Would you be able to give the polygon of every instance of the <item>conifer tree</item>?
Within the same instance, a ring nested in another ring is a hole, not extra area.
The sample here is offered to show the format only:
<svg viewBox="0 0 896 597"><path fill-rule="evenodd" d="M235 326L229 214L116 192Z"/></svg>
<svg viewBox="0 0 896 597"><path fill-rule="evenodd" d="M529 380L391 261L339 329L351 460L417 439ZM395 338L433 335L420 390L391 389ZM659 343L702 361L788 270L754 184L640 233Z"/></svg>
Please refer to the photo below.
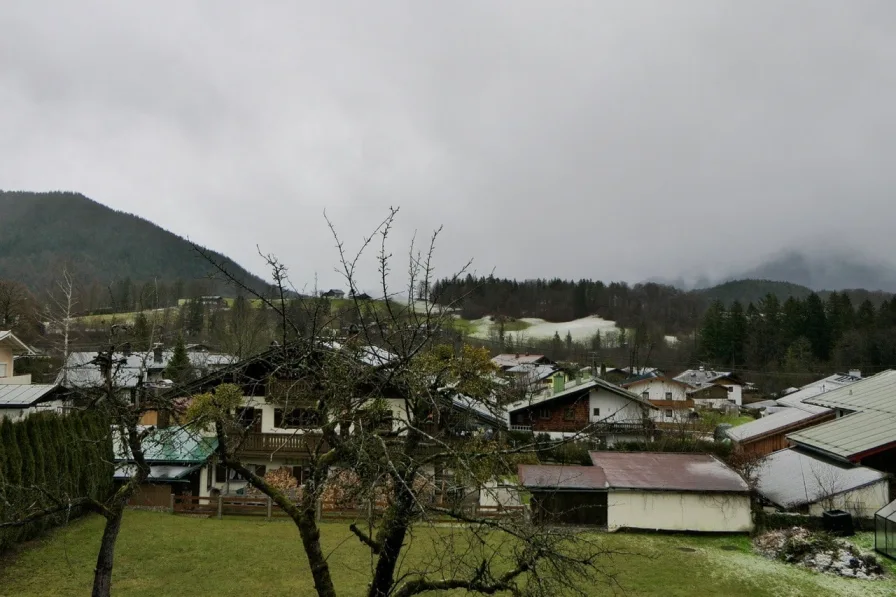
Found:
<svg viewBox="0 0 896 597"><path fill-rule="evenodd" d="M184 341L183 336L179 335L173 351L172 356L165 370L165 377L172 380L177 384L182 384L188 382L193 379L193 367L188 354Z"/></svg>

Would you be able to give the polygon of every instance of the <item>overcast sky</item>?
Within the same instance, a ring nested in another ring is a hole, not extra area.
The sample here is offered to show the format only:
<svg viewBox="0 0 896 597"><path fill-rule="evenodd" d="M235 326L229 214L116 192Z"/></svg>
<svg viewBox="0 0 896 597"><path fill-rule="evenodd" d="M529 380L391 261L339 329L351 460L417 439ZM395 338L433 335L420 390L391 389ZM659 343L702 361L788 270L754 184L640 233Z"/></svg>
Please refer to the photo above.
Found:
<svg viewBox="0 0 896 597"><path fill-rule="evenodd" d="M318 273L322 287L336 285L334 244L322 218L325 208L351 249L393 205L402 207L392 248L401 254L415 231L421 236L444 224L436 262L442 275L473 257L476 271L510 277L554 277L639 280L657 276L672 278L748 267L779 249L847 246L887 256L896 249L893 221L896 216L896 3L851 0L809 1L459 1L159 1L155 2L3 0L0 18L0 189L75 190L112 207L137 214L262 272L255 244L282 257L300 287ZM368 271L361 285L375 281Z"/></svg>

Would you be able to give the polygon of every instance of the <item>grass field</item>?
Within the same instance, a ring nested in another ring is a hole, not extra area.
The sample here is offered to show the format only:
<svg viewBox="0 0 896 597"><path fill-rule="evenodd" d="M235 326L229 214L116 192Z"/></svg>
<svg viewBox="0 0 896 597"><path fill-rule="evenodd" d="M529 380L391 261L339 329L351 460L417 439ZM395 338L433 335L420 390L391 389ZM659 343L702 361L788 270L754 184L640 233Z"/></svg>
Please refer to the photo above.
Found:
<svg viewBox="0 0 896 597"><path fill-rule="evenodd" d="M265 522L259 519L227 518L223 520L177 517L168 514L132 511L127 514L117 550L114 593L122 597L155 597L171 595L213 595L220 597L313 595L313 590L307 564L294 526L288 521ZM607 549L618 552L604 562L607 572L614 574L618 587L605 581L587 588L592 595L610 595L682 597L687 596L829 597L845 595L896 595L896 582L848 580L802 570L753 555L747 537L700 537L628 534L601 535ZM43 540L37 541L0 564L0 595L21 597L89 595L94 560L103 522L95 517L79 521ZM362 595L370 576L370 556L342 523L325 523L321 531L339 594L351 596ZM416 529L407 561L414 562L426 557L427 538L442 530ZM456 591L452 597L468 594Z"/></svg>

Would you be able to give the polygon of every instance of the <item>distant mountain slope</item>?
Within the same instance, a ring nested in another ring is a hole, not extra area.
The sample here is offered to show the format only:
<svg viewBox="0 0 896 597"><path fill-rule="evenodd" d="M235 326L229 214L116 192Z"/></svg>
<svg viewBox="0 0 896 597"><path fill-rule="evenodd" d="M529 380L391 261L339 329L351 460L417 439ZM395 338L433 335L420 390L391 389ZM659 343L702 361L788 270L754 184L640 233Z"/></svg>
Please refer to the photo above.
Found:
<svg viewBox="0 0 896 597"><path fill-rule="evenodd" d="M751 302L756 303L770 293L776 296L782 302L791 296L800 299L804 299L812 293L811 289L805 286L788 282L754 279L745 279L726 282L710 288L701 289L697 291L709 301L719 300L728 305L737 300L745 305Z"/></svg>
<svg viewBox="0 0 896 597"><path fill-rule="evenodd" d="M730 279L784 280L816 290L866 289L870 291L881 290L889 292L896 292L896 268L882 260L860 255L844 250L831 249L824 251L815 251L811 253L795 250L787 251L767 259L759 265L747 271L737 273Z"/></svg>
<svg viewBox="0 0 896 597"><path fill-rule="evenodd" d="M107 284L117 280L129 279L136 283L157 279L168 282L180 279L186 281L206 278L213 268L194 251L188 241L139 217L114 210L77 193L63 192L36 193L0 191L0 278L19 280L35 290L47 288L62 265L67 265L81 282ZM232 272L250 286L260 290L267 287L266 283L219 253L211 252L215 259L229 264ZM233 289L221 281L213 281L206 286L211 292L224 295L234 295Z"/></svg>

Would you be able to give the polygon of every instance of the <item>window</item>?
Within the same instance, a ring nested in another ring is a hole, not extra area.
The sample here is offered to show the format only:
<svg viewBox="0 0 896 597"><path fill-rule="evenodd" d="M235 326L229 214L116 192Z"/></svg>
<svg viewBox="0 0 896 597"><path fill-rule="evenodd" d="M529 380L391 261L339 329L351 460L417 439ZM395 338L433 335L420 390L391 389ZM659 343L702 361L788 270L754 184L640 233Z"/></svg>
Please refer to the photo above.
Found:
<svg viewBox="0 0 896 597"><path fill-rule="evenodd" d="M726 388L727 392L731 393L732 392L734 391L734 387L732 386L727 386Z"/></svg>
<svg viewBox="0 0 896 597"><path fill-rule="evenodd" d="M7 363L0 363L0 378L3 378L7 376Z"/></svg>
<svg viewBox="0 0 896 597"><path fill-rule="evenodd" d="M600 415L600 408L593 408L593 416L595 417L599 417Z"/></svg>
<svg viewBox="0 0 896 597"><path fill-rule="evenodd" d="M540 409L539 414L540 418L544 420L547 420L551 418L551 413L549 409Z"/></svg>
<svg viewBox="0 0 896 597"><path fill-rule="evenodd" d="M274 427L284 429L293 429L319 426L319 421L318 414L315 410L306 408L296 408L289 411L284 411L284 409L275 409Z"/></svg>
<svg viewBox="0 0 896 597"><path fill-rule="evenodd" d="M666 409L665 413L665 417L668 418L672 418L673 416L673 410L671 409Z"/></svg>
<svg viewBox="0 0 896 597"><path fill-rule="evenodd" d="M309 478L310 474L310 468L301 466L292 466L292 474L297 481L300 486Z"/></svg>
<svg viewBox="0 0 896 597"><path fill-rule="evenodd" d="M649 393L648 391L644 391L643 393L642 391L641 398L642 398L646 400L649 399Z"/></svg>
<svg viewBox="0 0 896 597"><path fill-rule="evenodd" d="M244 479L235 470L227 468L221 464L215 466L215 483L223 483L229 480L232 481L241 481Z"/></svg>
<svg viewBox="0 0 896 597"><path fill-rule="evenodd" d="M564 412L564 421L574 421L576 417L575 408L573 407L567 407Z"/></svg>
<svg viewBox="0 0 896 597"><path fill-rule="evenodd" d="M673 400L673 396L672 392L666 392L665 395L665 399L668 400Z"/></svg>

